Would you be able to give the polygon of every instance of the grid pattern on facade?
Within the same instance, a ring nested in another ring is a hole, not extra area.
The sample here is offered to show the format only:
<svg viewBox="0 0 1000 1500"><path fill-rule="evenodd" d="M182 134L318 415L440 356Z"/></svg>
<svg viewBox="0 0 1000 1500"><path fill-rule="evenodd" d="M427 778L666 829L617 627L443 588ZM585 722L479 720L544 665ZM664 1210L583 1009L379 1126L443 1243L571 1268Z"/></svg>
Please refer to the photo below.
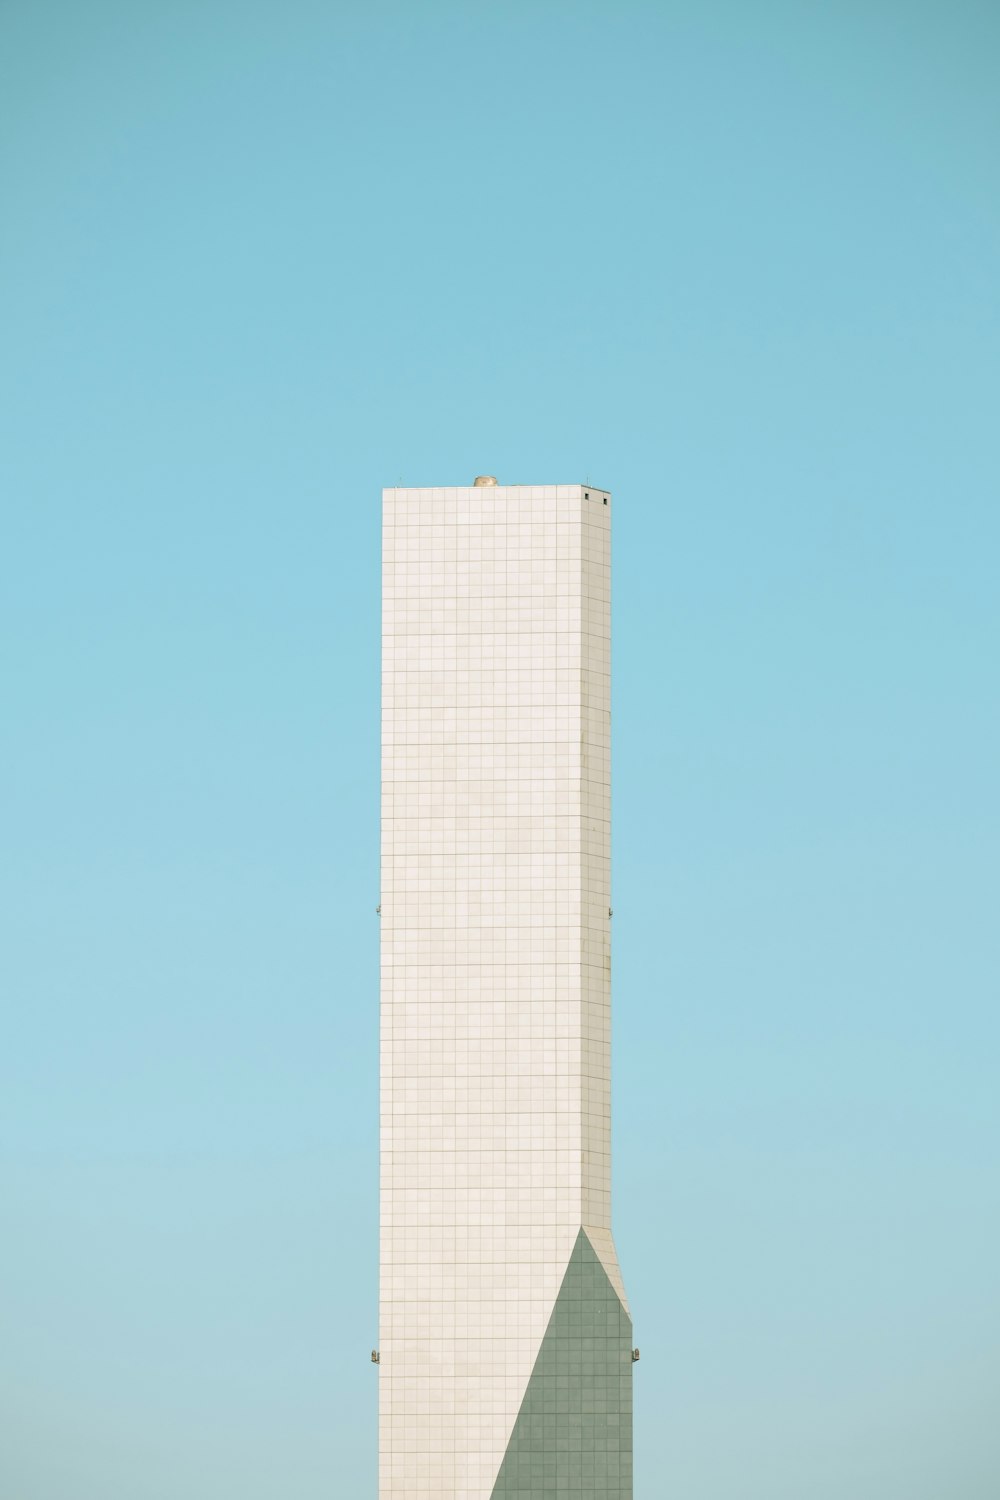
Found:
<svg viewBox="0 0 1000 1500"><path fill-rule="evenodd" d="M582 958L581 981L582 1027L583 1223L594 1229L610 1229L610 810L610 564L607 507L585 501L581 509L581 842Z"/></svg>
<svg viewBox="0 0 1000 1500"><path fill-rule="evenodd" d="M607 570L608 506L576 486L388 490L384 493L381 1081L380 1494L383 1500L488 1500L581 1225L592 1224L594 1245L621 1291L610 1233L608 1166L608 831Z"/></svg>
<svg viewBox="0 0 1000 1500"><path fill-rule="evenodd" d="M632 1493L632 1329L629 1317L585 1233L581 1231L562 1284L493 1493L493 1500L568 1500L572 1497L590 1497L595 1500L630 1500Z"/></svg>

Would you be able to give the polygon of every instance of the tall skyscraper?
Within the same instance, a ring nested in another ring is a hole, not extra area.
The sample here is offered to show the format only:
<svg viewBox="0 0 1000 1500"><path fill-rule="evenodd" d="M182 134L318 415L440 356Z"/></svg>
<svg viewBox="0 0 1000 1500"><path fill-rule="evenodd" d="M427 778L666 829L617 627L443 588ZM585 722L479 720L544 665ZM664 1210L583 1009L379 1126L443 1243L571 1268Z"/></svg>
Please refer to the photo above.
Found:
<svg viewBox="0 0 1000 1500"><path fill-rule="evenodd" d="M380 1500L478 1500L632 1496L632 1329L610 1227L610 808L609 589L610 495L587 485L505 486L483 477L466 487L384 490L381 988Z"/></svg>

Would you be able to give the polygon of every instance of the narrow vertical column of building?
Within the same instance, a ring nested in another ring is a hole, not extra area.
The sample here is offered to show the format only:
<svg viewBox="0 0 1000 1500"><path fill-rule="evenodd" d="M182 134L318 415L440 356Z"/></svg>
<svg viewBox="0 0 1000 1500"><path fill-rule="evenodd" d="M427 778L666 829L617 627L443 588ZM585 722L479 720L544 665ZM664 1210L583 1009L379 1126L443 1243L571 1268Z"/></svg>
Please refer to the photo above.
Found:
<svg viewBox="0 0 1000 1500"><path fill-rule="evenodd" d="M585 489L581 517L581 751L582 1037L583 1223L623 1302L624 1294L611 1235L610 1004L610 931L611 909L610 862L610 509L604 493Z"/></svg>
<svg viewBox="0 0 1000 1500"><path fill-rule="evenodd" d="M631 1328L611 1236L609 1052L609 507L607 494L578 486L505 486L480 482L470 487L384 491L381 1039L380 1500L488 1500L494 1496L631 1496Z"/></svg>

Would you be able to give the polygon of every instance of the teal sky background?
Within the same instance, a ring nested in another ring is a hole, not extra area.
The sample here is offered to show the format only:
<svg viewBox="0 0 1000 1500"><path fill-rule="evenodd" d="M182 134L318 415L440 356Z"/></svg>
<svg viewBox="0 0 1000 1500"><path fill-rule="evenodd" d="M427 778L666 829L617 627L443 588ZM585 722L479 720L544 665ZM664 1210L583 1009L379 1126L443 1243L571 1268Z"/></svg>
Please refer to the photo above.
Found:
<svg viewBox="0 0 1000 1500"><path fill-rule="evenodd" d="M994 3L357 4L5 0L0 11L0 629L3 686L0 827L0 1495L9 1500L314 1500L375 1495L376 1202L379 517L382 484L593 481L614 491L614 870L615 1224L636 1323L636 1500L995 1500L1000 1491L1000 924L998 920L1000 559L1000 10Z"/></svg>

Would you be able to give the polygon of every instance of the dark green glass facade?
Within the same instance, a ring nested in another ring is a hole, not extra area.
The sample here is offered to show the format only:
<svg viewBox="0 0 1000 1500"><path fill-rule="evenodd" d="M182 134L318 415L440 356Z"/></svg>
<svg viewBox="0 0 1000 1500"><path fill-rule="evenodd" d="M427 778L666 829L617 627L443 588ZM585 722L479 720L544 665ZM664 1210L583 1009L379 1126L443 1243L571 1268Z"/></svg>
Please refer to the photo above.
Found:
<svg viewBox="0 0 1000 1500"><path fill-rule="evenodd" d="M492 1494L493 1500L632 1500L632 1326L629 1318L585 1232L581 1230L568 1266Z"/></svg>

